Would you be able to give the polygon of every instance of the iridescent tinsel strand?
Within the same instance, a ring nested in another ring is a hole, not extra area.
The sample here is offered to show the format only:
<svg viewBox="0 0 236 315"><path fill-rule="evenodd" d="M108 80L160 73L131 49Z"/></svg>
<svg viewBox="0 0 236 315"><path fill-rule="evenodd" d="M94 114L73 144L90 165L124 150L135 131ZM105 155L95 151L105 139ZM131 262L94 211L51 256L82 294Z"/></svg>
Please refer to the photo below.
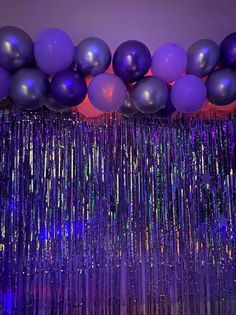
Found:
<svg viewBox="0 0 236 315"><path fill-rule="evenodd" d="M235 226L236 214L236 150L235 146L236 118L222 119L184 118L174 119L142 118L120 119L115 115L103 118L96 124L90 124L77 118L75 114L67 115L45 112L26 113L14 111L1 111L0 136L1 159L0 164L0 311L5 314L106 314L209 315L236 314L236 256L235 252L236 232Z"/></svg>

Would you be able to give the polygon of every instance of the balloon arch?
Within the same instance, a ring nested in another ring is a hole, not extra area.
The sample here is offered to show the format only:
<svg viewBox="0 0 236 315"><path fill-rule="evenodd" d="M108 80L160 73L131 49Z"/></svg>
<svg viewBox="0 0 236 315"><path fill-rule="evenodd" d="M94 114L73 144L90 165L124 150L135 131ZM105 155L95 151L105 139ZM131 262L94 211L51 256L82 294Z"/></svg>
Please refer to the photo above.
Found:
<svg viewBox="0 0 236 315"><path fill-rule="evenodd" d="M29 35L17 27L8 26L0 28L0 100L8 98L19 107L28 110L35 110L45 106L54 111L78 111L87 116L98 116L105 112L118 111L125 115L132 116L140 112L146 114L169 115L176 111L183 113L192 113L202 109L206 101L214 105L221 106L232 104L236 99L236 32L227 36L220 45L209 39L202 39L196 42L186 51L176 43L168 43L161 46L151 55L149 49L142 43L136 40L129 40L119 45L112 56L110 48L103 40L93 37L85 38L75 47L70 37L60 29L49 29L41 33L33 42Z"/></svg>

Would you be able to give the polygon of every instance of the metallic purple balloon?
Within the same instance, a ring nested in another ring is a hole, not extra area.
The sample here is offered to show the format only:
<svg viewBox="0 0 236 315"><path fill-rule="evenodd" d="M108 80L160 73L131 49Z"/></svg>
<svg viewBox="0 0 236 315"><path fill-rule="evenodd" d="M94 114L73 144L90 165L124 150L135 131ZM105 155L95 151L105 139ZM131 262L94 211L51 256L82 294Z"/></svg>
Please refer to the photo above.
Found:
<svg viewBox="0 0 236 315"><path fill-rule="evenodd" d="M106 43L102 40L98 38L92 37L88 37L90 38L86 38L79 43L75 50L75 54L74 61L78 69L78 71L84 75L90 75L94 76L104 72L109 66L111 62L111 53L110 49Z"/></svg>
<svg viewBox="0 0 236 315"><path fill-rule="evenodd" d="M167 86L158 78L152 76L148 76L144 78L137 82L131 93L131 97L134 103L136 108L141 112L149 114L158 112L160 110L164 107L167 100L168 92Z"/></svg>
<svg viewBox="0 0 236 315"><path fill-rule="evenodd" d="M153 75L160 78L163 82L168 83L174 81L180 77L186 69L187 61L187 56L185 50L180 46L174 43L168 43L159 47L154 53L152 57L152 65L151 67Z"/></svg>
<svg viewBox="0 0 236 315"><path fill-rule="evenodd" d="M182 113L191 113L195 112L201 108L205 101L207 92L206 93L206 88L204 83L199 77L192 75L187 75L178 79L175 83L171 90L171 99L173 104L178 111Z"/></svg>
<svg viewBox="0 0 236 315"><path fill-rule="evenodd" d="M87 91L87 87L86 82L82 76L77 72L71 69L67 69L60 72L56 74L53 78L51 82L51 94L55 101L64 106L72 107L80 104L84 99L86 95Z"/></svg>
<svg viewBox="0 0 236 315"><path fill-rule="evenodd" d="M113 67L114 73L122 79L126 83L132 83L142 78L148 71L150 67L151 63L151 55L147 47L142 43L138 41L134 40L129 40L119 45L114 54L113 59Z"/></svg>
<svg viewBox="0 0 236 315"><path fill-rule="evenodd" d="M133 116L138 113L138 110L137 110L131 97L130 92L127 92L127 96L124 102L118 110L118 112L122 113L125 116Z"/></svg>
<svg viewBox="0 0 236 315"><path fill-rule="evenodd" d="M11 80L10 89L10 96L14 103L19 106L25 109L30 110L34 110L39 108L43 106L46 98L49 92L49 84L47 76L40 70L36 68L26 68L18 71L14 74Z"/></svg>
<svg viewBox="0 0 236 315"><path fill-rule="evenodd" d="M11 26L8 26L0 28L0 65L8 71L10 72L14 72L19 69L28 66L32 65L34 58L33 44L32 40L27 33L20 29L16 27Z"/></svg>
<svg viewBox="0 0 236 315"><path fill-rule="evenodd" d="M107 73L103 73L96 76L92 79L89 85L88 90L88 96L90 101L94 107L101 111L106 112L110 112L118 110L124 103L127 96L127 90L125 85L120 78L115 75Z"/></svg>
<svg viewBox="0 0 236 315"><path fill-rule="evenodd" d="M70 111L70 107L66 106L64 106L60 104L56 101L55 101L53 97L50 96L46 99L45 104L45 105L49 110L57 112L66 112Z"/></svg>
<svg viewBox="0 0 236 315"><path fill-rule="evenodd" d="M73 61L74 55L74 46L72 41L70 37L64 32L58 29L48 29L42 33L37 37L35 42L34 49L35 59L38 67L46 73L52 75L56 74L57 72L61 71L70 67Z"/></svg>
<svg viewBox="0 0 236 315"><path fill-rule="evenodd" d="M164 108L163 108L157 112L157 116L160 117L167 117L174 113L176 110L171 100L171 94L170 96L171 91L171 87L169 86L168 86L168 95L167 100L164 106Z"/></svg>
<svg viewBox="0 0 236 315"><path fill-rule="evenodd" d="M231 103L235 100L236 100L236 73L232 70L228 68L223 68L225 69L220 69L215 71L209 75L206 82L207 92L207 99L212 103L216 105L227 105Z"/></svg>
<svg viewBox="0 0 236 315"><path fill-rule="evenodd" d="M0 67L0 101L8 96L9 96L9 92L10 82L11 77L9 73L4 69Z"/></svg>
<svg viewBox="0 0 236 315"><path fill-rule="evenodd" d="M225 66L232 68L236 68L236 32L234 32L227 36L222 42L220 46L221 50L221 58Z"/></svg>
<svg viewBox="0 0 236 315"><path fill-rule="evenodd" d="M220 58L220 49L218 45L213 41L208 39L203 39L196 42L188 49L187 56L187 73L196 75L200 77L203 77L209 74L214 70L218 63Z"/></svg>

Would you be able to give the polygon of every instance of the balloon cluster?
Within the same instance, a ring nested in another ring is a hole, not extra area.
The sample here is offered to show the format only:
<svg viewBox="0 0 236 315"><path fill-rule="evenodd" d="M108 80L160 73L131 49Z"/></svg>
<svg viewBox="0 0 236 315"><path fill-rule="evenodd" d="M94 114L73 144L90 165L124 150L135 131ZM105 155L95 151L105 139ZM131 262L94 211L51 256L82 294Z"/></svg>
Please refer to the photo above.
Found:
<svg viewBox="0 0 236 315"><path fill-rule="evenodd" d="M112 56L110 49L104 41L98 38L90 37L83 40L75 47L70 37L64 32L58 29L49 29L43 32L36 38L34 43L27 33L16 27L9 26L0 28L0 100L8 96L15 104L27 110L35 110L45 105L51 110L64 111L79 106L86 113L86 107L94 109L97 114L105 112L119 111L125 115L134 115L139 112L150 114L155 113L162 116L166 116L177 110L183 113L195 112L201 108L207 98L213 104L224 106L236 100L236 32L226 37L219 46L211 40L207 39L199 40L190 47L187 52L177 44L171 43L165 44L158 48L152 56L148 48L142 43L136 40L129 40L119 45ZM113 73L106 72L112 62ZM151 75L147 75L151 71Z"/></svg>

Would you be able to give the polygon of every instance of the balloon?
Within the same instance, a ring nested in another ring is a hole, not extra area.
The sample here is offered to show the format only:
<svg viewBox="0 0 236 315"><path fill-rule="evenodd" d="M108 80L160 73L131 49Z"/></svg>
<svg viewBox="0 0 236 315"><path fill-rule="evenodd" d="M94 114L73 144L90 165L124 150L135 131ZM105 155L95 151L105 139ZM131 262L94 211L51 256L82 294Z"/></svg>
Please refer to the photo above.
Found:
<svg viewBox="0 0 236 315"><path fill-rule="evenodd" d="M206 88L204 83L199 77L192 75L186 75L186 76L179 78L174 85L171 90L171 99L173 104L178 111L184 113L191 113L199 110L204 103L206 98Z"/></svg>
<svg viewBox="0 0 236 315"><path fill-rule="evenodd" d="M10 79L11 77L9 73L4 69L0 67L0 101L8 96L9 94Z"/></svg>
<svg viewBox="0 0 236 315"><path fill-rule="evenodd" d="M127 91L126 87L120 78L112 74L107 73L103 73L98 75L92 79L89 85L88 90L88 96L91 103L95 107L101 111L106 112L111 112L116 110L121 107L125 100L127 95Z"/></svg>
<svg viewBox="0 0 236 315"><path fill-rule="evenodd" d="M103 112L94 107L89 100L88 96L87 94L84 100L80 105L76 106L75 111L79 112L80 113L84 116L88 118L94 118L99 116L103 114Z"/></svg>
<svg viewBox="0 0 236 315"><path fill-rule="evenodd" d="M138 113L138 111L135 106L132 100L130 93L128 91L127 96L124 102L118 110L118 112L119 112L126 116L133 116Z"/></svg>
<svg viewBox="0 0 236 315"><path fill-rule="evenodd" d="M152 76L148 76L144 78L137 82L131 93L131 97L136 107L140 112L147 113L155 113L157 112L164 107L167 99L168 93L167 86L158 78Z"/></svg>
<svg viewBox="0 0 236 315"><path fill-rule="evenodd" d="M34 49L35 59L38 67L46 73L52 75L56 74L57 72L61 71L70 67L73 61L74 55L74 46L72 41L70 37L64 32L58 29L48 29L42 33L38 36L35 42Z"/></svg>
<svg viewBox="0 0 236 315"><path fill-rule="evenodd" d="M229 104L235 100L236 100L236 73L232 70L228 68L224 68L226 69L220 69L215 71L211 74L209 76L207 79L206 83L207 91L207 99L212 103L216 105L225 105Z"/></svg>
<svg viewBox="0 0 236 315"><path fill-rule="evenodd" d="M113 59L113 67L114 73L122 79L126 84L134 82L142 78L146 74L150 67L151 63L151 55L147 47L142 43L138 41L134 40L129 40L119 45L114 54Z"/></svg>
<svg viewBox="0 0 236 315"><path fill-rule="evenodd" d="M45 105L49 110L57 112L65 112L70 110L71 109L67 106L64 106L60 104L56 101L55 100L52 96L50 96L46 99L45 104Z"/></svg>
<svg viewBox="0 0 236 315"><path fill-rule="evenodd" d="M221 58L225 66L231 67L232 68L236 68L236 32L234 32L227 36L222 42L220 46L221 50Z"/></svg>
<svg viewBox="0 0 236 315"><path fill-rule="evenodd" d="M16 27L11 26L8 26L0 28L0 66L1 66L10 72L14 72L19 69L24 67L29 66L33 63L34 59L33 44L32 40L27 33L20 29Z"/></svg>
<svg viewBox="0 0 236 315"><path fill-rule="evenodd" d="M186 53L183 48L176 44L172 43L167 43L158 48L154 53L152 59L152 65L151 67L153 75L159 77L163 82L168 83L176 80L182 75L186 68L187 62L187 58Z"/></svg>
<svg viewBox="0 0 236 315"><path fill-rule="evenodd" d="M10 88L10 96L14 103L25 109L34 110L40 108L44 103L49 91L49 83L47 77L41 70L34 68L26 68L17 71L13 76L11 81Z"/></svg>
<svg viewBox="0 0 236 315"><path fill-rule="evenodd" d="M167 117L174 113L176 110L171 100L171 96L170 95L171 91L171 87L168 87L168 95L167 100L164 106L164 108L163 108L157 112L157 116L162 117Z"/></svg>
<svg viewBox="0 0 236 315"><path fill-rule="evenodd" d="M83 101L86 95L87 91L87 86L85 81L83 77L77 72L73 70L69 69L68 70L64 70L58 73L52 78L51 85L51 94L54 99L59 103L64 106L67 106L72 107L77 105Z"/></svg>
<svg viewBox="0 0 236 315"><path fill-rule="evenodd" d="M98 38L91 37L83 40L79 43L75 50L75 54L74 61L78 68L78 71L84 75L90 75L94 76L104 72L109 66L111 62L111 52L107 44L102 40Z"/></svg>
<svg viewBox="0 0 236 315"><path fill-rule="evenodd" d="M202 39L193 44L189 49L187 53L187 73L189 74L193 74L200 77L203 77L207 75L213 71L218 63L218 62L220 58L220 49L218 45L213 41L208 39Z"/></svg>

